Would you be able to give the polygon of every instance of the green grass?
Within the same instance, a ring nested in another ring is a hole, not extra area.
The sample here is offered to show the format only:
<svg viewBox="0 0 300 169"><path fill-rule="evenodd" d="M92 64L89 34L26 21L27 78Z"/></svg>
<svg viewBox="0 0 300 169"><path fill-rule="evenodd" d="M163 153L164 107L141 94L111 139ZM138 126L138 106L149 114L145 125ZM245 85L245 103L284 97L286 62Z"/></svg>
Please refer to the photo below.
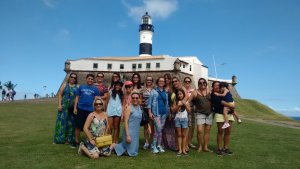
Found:
<svg viewBox="0 0 300 169"><path fill-rule="evenodd" d="M77 150L69 148L68 145L53 145L53 134L56 115L56 103L52 102L40 103L17 103L12 103L0 104L0 169L24 169L28 168L32 169L53 168L74 168L78 169L93 168L185 168L220 168L224 169L247 168L299 168L300 164L300 148L299 144L300 138L300 130L281 127L244 120L242 125L238 125L234 124L230 146L235 155L219 157L214 153L198 153L192 149L188 157L177 157L175 152L168 151L163 154L154 155L148 151L140 149L138 157L133 158L125 156L119 157L113 154L107 158L101 158L97 160L91 160L83 156L77 155ZM255 102L246 100L238 100L238 104L245 110L239 110L241 115L245 115L246 112L255 110L261 106L250 108L255 105ZM216 150L216 127L214 123L211 134L210 148ZM261 113L264 119L267 113L269 118L272 113L263 112L264 108L260 110L252 113ZM140 140L142 146L143 137L141 137ZM251 103L251 107L246 105ZM193 142L196 143L195 136Z"/></svg>
<svg viewBox="0 0 300 169"><path fill-rule="evenodd" d="M255 100L245 99L235 99L235 101L237 105L237 109L238 113L246 117L252 118L256 118L268 120L291 121L291 120L293 120L276 112L270 108L262 104Z"/></svg>

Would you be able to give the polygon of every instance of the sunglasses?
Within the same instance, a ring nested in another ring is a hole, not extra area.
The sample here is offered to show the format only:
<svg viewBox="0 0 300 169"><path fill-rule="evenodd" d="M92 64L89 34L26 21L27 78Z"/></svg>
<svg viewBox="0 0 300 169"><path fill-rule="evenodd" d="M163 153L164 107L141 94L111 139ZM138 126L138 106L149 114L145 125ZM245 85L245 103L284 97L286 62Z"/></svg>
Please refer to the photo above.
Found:
<svg viewBox="0 0 300 169"><path fill-rule="evenodd" d="M179 81L175 80L173 81L171 82L174 83L178 82Z"/></svg>
<svg viewBox="0 0 300 169"><path fill-rule="evenodd" d="M133 87L131 86L125 86L126 89L129 88Z"/></svg>
<svg viewBox="0 0 300 169"><path fill-rule="evenodd" d="M185 81L185 83L191 83L191 81Z"/></svg>
<svg viewBox="0 0 300 169"><path fill-rule="evenodd" d="M133 97L130 99L134 100L138 100L140 98L136 97Z"/></svg>
<svg viewBox="0 0 300 169"><path fill-rule="evenodd" d="M100 76L102 75L96 77L100 77L103 78L105 76Z"/></svg>
<svg viewBox="0 0 300 169"><path fill-rule="evenodd" d="M95 103L94 106L102 106L104 104L102 103Z"/></svg>
<svg viewBox="0 0 300 169"><path fill-rule="evenodd" d="M119 78L119 76L113 76L113 78Z"/></svg>
<svg viewBox="0 0 300 169"><path fill-rule="evenodd" d="M76 79L78 77L74 76L70 76L70 78Z"/></svg>
<svg viewBox="0 0 300 169"><path fill-rule="evenodd" d="M147 83L148 81L151 82L154 80L148 80L147 78Z"/></svg>
<svg viewBox="0 0 300 169"><path fill-rule="evenodd" d="M199 82L198 84L204 85L208 84L205 82Z"/></svg>

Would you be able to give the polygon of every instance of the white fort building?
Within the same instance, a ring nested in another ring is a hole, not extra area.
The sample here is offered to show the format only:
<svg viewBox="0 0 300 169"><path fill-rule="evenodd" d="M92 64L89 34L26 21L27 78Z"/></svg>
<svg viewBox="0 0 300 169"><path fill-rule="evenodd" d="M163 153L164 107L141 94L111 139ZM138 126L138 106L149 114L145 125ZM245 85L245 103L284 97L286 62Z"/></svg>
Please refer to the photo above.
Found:
<svg viewBox="0 0 300 169"><path fill-rule="evenodd" d="M183 80L183 78L187 76L191 77L194 83L194 87L198 87L195 82L197 82L200 77L204 78L210 81L214 80L225 81L233 86L233 94L235 97L239 97L237 93L234 88L236 77L234 76L229 80L224 80L212 78L208 78L208 67L203 64L196 56L179 56L174 57L169 55L162 55L152 56L152 40L154 29L151 18L146 11L146 14L142 16L141 23L139 27L140 39L139 52L139 56L123 57L96 57L84 58L73 60L67 60L65 63L65 70L67 74L64 81L66 81L70 73L74 72L78 74L79 79L79 83L85 83L85 78L86 74L91 73L95 74L95 76L97 72L103 72L105 75L106 84L110 83L111 77L113 72L117 72L121 74L123 80L127 80L131 79L132 73L137 72L141 75L143 83L145 79L145 76L150 75L155 79L162 75L169 72L172 76L176 76Z"/></svg>

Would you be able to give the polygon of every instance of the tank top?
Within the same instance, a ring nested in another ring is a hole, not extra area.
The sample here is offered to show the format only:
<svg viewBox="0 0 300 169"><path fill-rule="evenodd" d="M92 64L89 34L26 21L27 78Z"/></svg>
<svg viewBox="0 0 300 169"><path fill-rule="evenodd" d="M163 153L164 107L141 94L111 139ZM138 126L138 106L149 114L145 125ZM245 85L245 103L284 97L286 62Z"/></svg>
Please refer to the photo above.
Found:
<svg viewBox="0 0 300 169"><path fill-rule="evenodd" d="M205 96L200 95L197 90L197 95L195 99L194 98L195 102L195 108L196 106L195 110L197 113L206 114L206 115L211 113L212 111L211 99L211 95L209 94Z"/></svg>
<svg viewBox="0 0 300 169"><path fill-rule="evenodd" d="M181 119L188 118L188 114L187 113L186 108L183 108L179 109L175 116L175 120L177 118Z"/></svg>
<svg viewBox="0 0 300 169"><path fill-rule="evenodd" d="M104 119L100 119L100 120L95 117L97 116L94 116L89 129L90 129L90 131L94 137L96 137L104 135L106 130L107 122L105 118Z"/></svg>

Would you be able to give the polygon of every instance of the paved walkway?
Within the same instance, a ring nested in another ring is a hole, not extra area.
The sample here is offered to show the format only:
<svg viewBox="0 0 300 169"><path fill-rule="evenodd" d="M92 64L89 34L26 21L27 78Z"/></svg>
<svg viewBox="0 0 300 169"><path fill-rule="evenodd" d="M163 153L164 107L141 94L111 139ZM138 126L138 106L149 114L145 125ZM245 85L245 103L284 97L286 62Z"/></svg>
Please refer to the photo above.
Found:
<svg viewBox="0 0 300 169"><path fill-rule="evenodd" d="M252 121L259 122L261 123L274 125L279 126L291 128L296 129L300 129L300 121L286 121L272 120L256 119L244 117L242 119L250 120Z"/></svg>

